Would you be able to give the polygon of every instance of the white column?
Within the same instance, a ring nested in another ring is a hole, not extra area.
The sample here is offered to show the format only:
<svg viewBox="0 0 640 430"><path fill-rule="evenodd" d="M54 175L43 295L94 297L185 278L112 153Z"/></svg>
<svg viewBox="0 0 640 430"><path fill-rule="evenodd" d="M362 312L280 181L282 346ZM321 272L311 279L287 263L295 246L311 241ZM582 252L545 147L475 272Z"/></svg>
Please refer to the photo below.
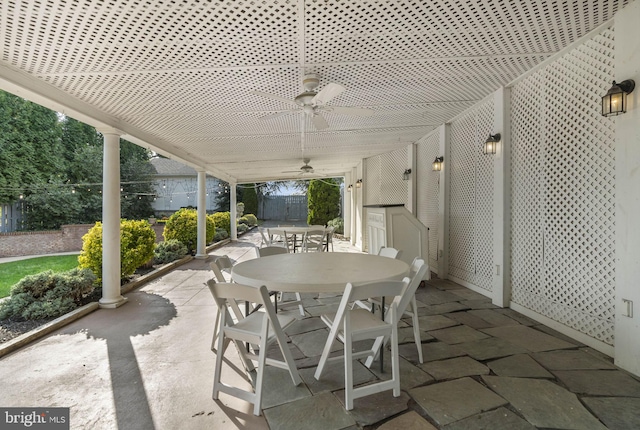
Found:
<svg viewBox="0 0 640 430"><path fill-rule="evenodd" d="M615 80L619 82L628 79L634 79L637 88L628 96L629 108L627 113L615 117L615 181L615 227L616 260L615 275L616 284L615 293L615 364L632 373L640 376L640 288L637 283L640 278L640 229L637 224L640 217L640 189L638 177L640 169L640 81L640 2L636 1L628 5L615 15Z"/></svg>
<svg viewBox="0 0 640 430"><path fill-rule="evenodd" d="M344 190L343 209L344 231L343 233L345 237L350 238L351 236L351 225L352 203L353 185L351 191L348 190L348 187L353 184L351 172L346 172L344 176Z"/></svg>
<svg viewBox="0 0 640 430"><path fill-rule="evenodd" d="M197 182L198 186L197 195L197 246L195 258L200 259L206 259L208 256L206 252L206 174L204 170L197 170Z"/></svg>
<svg viewBox="0 0 640 430"><path fill-rule="evenodd" d="M231 240L237 240L237 223L236 219L237 215L237 207L236 209L237 201L237 191L236 193L237 184L229 182L230 192L230 210L231 232Z"/></svg>
<svg viewBox="0 0 640 430"><path fill-rule="evenodd" d="M509 119L510 105L510 89L500 88L494 95L494 125L491 134L500 133L501 139L496 148L496 154L492 155L494 163L494 194L493 217L493 260L494 264L493 273L492 303L501 307L508 307L510 303L511 290L510 279L510 245L509 241L510 233L510 123Z"/></svg>
<svg viewBox="0 0 640 430"><path fill-rule="evenodd" d="M441 172L432 172L439 175L439 212L438 216L439 220L438 231L438 277L444 280L448 278L449 235L449 220L450 168L450 125L446 123L440 126L439 133L439 150L440 156L444 157Z"/></svg>
<svg viewBox="0 0 640 430"><path fill-rule="evenodd" d="M103 194L102 223L102 298L98 301L101 308L115 308L123 304L127 301L121 294L120 221L120 172L119 143L121 132L113 129L99 130L103 135L104 140L103 159Z"/></svg>
<svg viewBox="0 0 640 430"><path fill-rule="evenodd" d="M408 182L408 197L407 199L408 205L406 209L413 214L417 216L417 180L416 182L417 175L416 150L416 145L410 144L407 148L407 166L406 168L411 170Z"/></svg>

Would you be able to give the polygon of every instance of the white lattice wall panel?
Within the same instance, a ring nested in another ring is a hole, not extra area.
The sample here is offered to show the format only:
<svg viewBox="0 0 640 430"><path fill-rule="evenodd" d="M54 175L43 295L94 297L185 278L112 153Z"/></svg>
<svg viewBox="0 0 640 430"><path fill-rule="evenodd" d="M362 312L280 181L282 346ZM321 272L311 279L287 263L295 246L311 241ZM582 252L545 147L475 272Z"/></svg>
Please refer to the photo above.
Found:
<svg viewBox="0 0 640 430"><path fill-rule="evenodd" d="M603 342L613 345L615 271L614 172L615 161L613 120L602 117L599 112L599 99L607 90L613 77L614 40L612 29L607 29L527 79L515 85L512 102L514 134L512 157L512 231L512 269L513 301ZM525 213L537 204L539 220L533 229L528 223L533 215ZM537 268L527 261L532 256L532 260L542 264Z"/></svg>
<svg viewBox="0 0 640 430"><path fill-rule="evenodd" d="M365 204L404 204L406 207L408 203L408 188L407 181L403 180L402 173L407 167L407 150L405 146L404 148L369 158L365 160L365 182L364 186Z"/></svg>
<svg viewBox="0 0 640 430"><path fill-rule="evenodd" d="M449 241L449 271L451 275L469 282L490 292L492 288L493 246L493 160L481 152L481 144L493 130L493 98L470 110L451 124L450 162L451 174Z"/></svg>
<svg viewBox="0 0 640 430"><path fill-rule="evenodd" d="M439 185L440 174L432 171L431 164L436 157L440 155L439 150L439 133L432 133L418 141L416 145L416 170L415 177L416 183L417 217L423 224L429 228L429 259L428 263L431 268L436 268L438 264L439 210Z"/></svg>

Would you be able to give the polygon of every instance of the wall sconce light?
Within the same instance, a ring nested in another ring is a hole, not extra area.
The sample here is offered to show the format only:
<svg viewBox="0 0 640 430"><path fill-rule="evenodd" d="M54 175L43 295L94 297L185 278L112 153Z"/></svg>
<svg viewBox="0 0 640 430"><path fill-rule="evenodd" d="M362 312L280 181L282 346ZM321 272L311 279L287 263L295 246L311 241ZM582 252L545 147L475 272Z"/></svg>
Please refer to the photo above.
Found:
<svg viewBox="0 0 640 430"><path fill-rule="evenodd" d="M436 157L433 163L432 164L432 170L435 171L441 171L442 169L442 165L444 158L444 157L440 156L442 157Z"/></svg>
<svg viewBox="0 0 640 430"><path fill-rule="evenodd" d="M490 134L483 146L483 154L496 154L497 143L501 140L501 136L500 133L497 133L493 135Z"/></svg>
<svg viewBox="0 0 640 430"><path fill-rule="evenodd" d="M356 188L360 188L362 187L362 183L363 183L362 179L358 179L356 182Z"/></svg>
<svg viewBox="0 0 640 430"><path fill-rule="evenodd" d="M411 176L412 170L410 169L405 169L405 171L403 173L403 180L408 181L410 178L410 174Z"/></svg>
<svg viewBox="0 0 640 430"><path fill-rule="evenodd" d="M353 187L351 184L349 186L348 184L347 191L347 192L351 192Z"/></svg>
<svg viewBox="0 0 640 430"><path fill-rule="evenodd" d="M629 79L616 84L614 80L612 86L608 91L606 95L602 97L602 115L607 117L610 116L616 116L626 112L627 108L627 95L633 91L635 87L635 81Z"/></svg>

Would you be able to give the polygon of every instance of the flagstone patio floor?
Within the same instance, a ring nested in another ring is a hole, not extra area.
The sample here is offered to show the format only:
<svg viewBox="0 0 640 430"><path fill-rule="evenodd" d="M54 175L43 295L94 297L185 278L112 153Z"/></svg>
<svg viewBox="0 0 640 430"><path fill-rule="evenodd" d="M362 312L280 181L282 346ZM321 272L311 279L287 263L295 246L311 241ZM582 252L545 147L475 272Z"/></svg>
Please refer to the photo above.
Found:
<svg viewBox="0 0 640 430"><path fill-rule="evenodd" d="M211 400L213 373L216 356L210 349L216 308L205 282L212 276L208 260L194 260L128 294L128 304L113 310L101 309L0 360L0 406L70 407L72 429L284 429L447 429L640 429L640 379L615 367L612 359L512 310L495 307L489 299L454 282L433 279L417 290L424 363L419 363L409 318L400 322L401 396L395 399L390 391L356 400L354 411L344 410L344 378L342 365L331 365L320 382L312 377L328 332L318 315L338 305L336 296L310 295L305 298L306 315L287 329L291 349L304 382L296 388L285 370L267 367L262 416L254 417L251 405L221 393L219 401ZM234 262L253 258L261 237L256 230L211 253L217 255L228 254ZM248 379L233 346L226 353L223 377L230 383L248 387ZM370 369L359 363L354 367L354 383L363 384L389 375L387 359L384 374L375 362ZM336 251L359 252L346 241L335 240Z"/></svg>

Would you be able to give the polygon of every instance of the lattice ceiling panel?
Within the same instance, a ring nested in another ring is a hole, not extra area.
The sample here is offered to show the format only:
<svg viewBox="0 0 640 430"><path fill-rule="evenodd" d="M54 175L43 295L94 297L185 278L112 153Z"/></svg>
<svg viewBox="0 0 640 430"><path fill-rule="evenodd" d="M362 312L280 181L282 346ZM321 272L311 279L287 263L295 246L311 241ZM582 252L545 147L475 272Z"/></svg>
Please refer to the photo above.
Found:
<svg viewBox="0 0 640 430"><path fill-rule="evenodd" d="M12 89L16 72L24 80L18 86L50 100L50 106L61 106L87 114L90 124L118 126L129 134L125 136L175 155L194 166L216 166L216 172L226 173L220 162L230 159L261 160L268 171L272 151L280 158L286 150L292 164L298 162L308 140L343 135L339 153L334 145L315 145L315 155L321 164L322 151L349 155L349 163L377 154L383 146L390 151L406 146L408 135L414 141L534 66L609 18L629 0L516 2L504 0L485 0L476 2L395 0L382 1L288 0L235 1L171 0L146 1L106 0L17 0L0 2L0 67L0 88ZM319 134L301 114L261 120L265 116L296 108L290 101L303 91L302 78L307 72L320 74L319 90L334 81L348 89L327 103L331 106L364 107L375 111L372 117L325 114L329 127ZM243 181L250 172L228 170L229 179ZM300 131L300 122L305 121L306 138L291 137ZM272 94L287 100L262 97L252 91ZM280 167L273 165L270 177L278 174ZM254 149L261 136L265 136L259 150Z"/></svg>

